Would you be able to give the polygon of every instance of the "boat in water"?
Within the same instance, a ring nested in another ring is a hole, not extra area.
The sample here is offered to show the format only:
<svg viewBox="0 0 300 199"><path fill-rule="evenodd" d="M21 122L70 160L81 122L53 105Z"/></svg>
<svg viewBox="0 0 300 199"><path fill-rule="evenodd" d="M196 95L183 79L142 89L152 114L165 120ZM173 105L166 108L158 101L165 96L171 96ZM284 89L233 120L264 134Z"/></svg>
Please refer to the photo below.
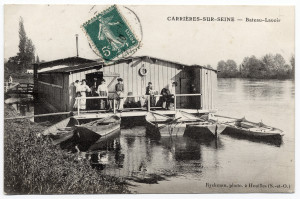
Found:
<svg viewBox="0 0 300 199"><path fill-rule="evenodd" d="M53 144L59 144L73 137L76 124L77 125L79 125L79 121L73 117L69 117L51 126L44 131L43 130L42 135L49 136L52 140Z"/></svg>
<svg viewBox="0 0 300 199"><path fill-rule="evenodd" d="M280 145L282 142L283 131L277 128L266 125L261 122L257 123L248 121L244 118L229 122L228 121L225 125L226 127L222 134L227 135L238 138L264 142Z"/></svg>
<svg viewBox="0 0 300 199"><path fill-rule="evenodd" d="M148 112L146 116L145 115L146 125L146 133L147 135L152 137L169 136L181 136L183 135L186 128L187 124L192 123L204 121L198 117L188 113L181 111L177 111L173 118L166 115L161 114L154 112Z"/></svg>
<svg viewBox="0 0 300 199"><path fill-rule="evenodd" d="M226 127L226 126L218 122L206 121L207 122L202 122L187 124L186 127L184 134L184 136L185 136L197 139L209 139L216 138L219 134L223 132Z"/></svg>
<svg viewBox="0 0 300 199"><path fill-rule="evenodd" d="M115 115L111 116L110 116L100 119L84 124L80 125L76 125L75 134L74 133L76 141L76 142L80 143L83 142L92 142L96 143L97 142L108 138L114 134L119 132L120 128L121 120L121 118Z"/></svg>

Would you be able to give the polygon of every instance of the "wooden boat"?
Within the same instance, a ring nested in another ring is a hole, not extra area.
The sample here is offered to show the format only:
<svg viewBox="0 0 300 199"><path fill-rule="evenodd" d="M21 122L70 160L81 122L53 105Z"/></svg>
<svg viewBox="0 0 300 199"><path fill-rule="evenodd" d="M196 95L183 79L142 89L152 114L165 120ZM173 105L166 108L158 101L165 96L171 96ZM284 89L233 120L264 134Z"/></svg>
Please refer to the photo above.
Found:
<svg viewBox="0 0 300 199"><path fill-rule="evenodd" d="M225 125L214 122L208 121L206 122L201 122L189 124L187 124L184 134L184 136L187 136L192 138L201 139L207 139L216 138L219 134L223 132L223 131L226 127Z"/></svg>
<svg viewBox="0 0 300 199"><path fill-rule="evenodd" d="M146 116L145 115L146 125L146 134L152 137L169 136L175 135L178 136L182 136L184 133L187 124L190 123L203 121L201 119L191 114L183 112L184 111L177 111L174 117L171 117L154 112L148 112Z"/></svg>
<svg viewBox="0 0 300 199"><path fill-rule="evenodd" d="M115 115L111 116L110 116L94 121L84 124L76 126L76 141L79 142L97 142L101 137L101 140L107 138L112 135L110 134L116 133L120 130L121 118Z"/></svg>
<svg viewBox="0 0 300 199"><path fill-rule="evenodd" d="M42 135L46 135L50 137L52 140L54 145L55 144L59 144L73 137L75 126L75 125L79 125L79 121L73 117L69 117L69 118L63 120L51 126L44 131L43 130Z"/></svg>
<svg viewBox="0 0 300 199"><path fill-rule="evenodd" d="M222 134L228 135L239 138L265 142L277 144L281 144L282 142L283 131L277 128L272 127L264 124L262 122L256 123L248 121L244 118L242 118L230 123L226 123L226 127Z"/></svg>

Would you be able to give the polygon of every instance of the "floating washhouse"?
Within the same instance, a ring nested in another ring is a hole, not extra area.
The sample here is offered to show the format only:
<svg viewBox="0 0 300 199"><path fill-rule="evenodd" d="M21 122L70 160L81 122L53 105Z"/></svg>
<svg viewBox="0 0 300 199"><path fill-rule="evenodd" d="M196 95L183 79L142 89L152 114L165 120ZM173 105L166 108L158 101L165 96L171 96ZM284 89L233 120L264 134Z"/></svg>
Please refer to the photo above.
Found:
<svg viewBox="0 0 300 199"><path fill-rule="evenodd" d="M104 78L108 87L109 95L113 95L115 86L118 77L123 78L125 90L124 94L128 97L125 99L124 108L129 100L137 102L143 106L146 89L148 82L152 82L154 90L159 94L164 87L168 87L173 82L177 82L176 93L176 101L174 105L175 109L184 110L193 113L206 113L215 111L214 97L216 97L217 75L217 70L210 67L206 67L198 65L188 65L148 56L139 56L121 59L114 63L108 64L78 57L74 57L47 62L34 64L35 90L36 96L43 108L44 112L63 112L74 111L73 107L75 100L75 93L74 82L77 80L87 79L87 85L91 86L95 77L99 80ZM143 111L136 108L132 111L128 112L128 116L139 116ZM126 116L125 110L121 115Z"/></svg>

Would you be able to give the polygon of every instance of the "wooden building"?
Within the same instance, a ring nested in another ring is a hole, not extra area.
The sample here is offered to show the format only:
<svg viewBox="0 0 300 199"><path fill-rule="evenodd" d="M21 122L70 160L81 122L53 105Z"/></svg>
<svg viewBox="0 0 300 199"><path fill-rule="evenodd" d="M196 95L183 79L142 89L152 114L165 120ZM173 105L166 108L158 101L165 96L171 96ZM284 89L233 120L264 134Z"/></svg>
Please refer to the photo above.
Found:
<svg viewBox="0 0 300 199"><path fill-rule="evenodd" d="M76 57L53 61L34 65L35 89L38 99L41 99L46 106L51 107L51 112L57 112L72 111L75 100L75 96L74 81L79 80L86 79L89 87L96 77L99 80L103 78L106 80L110 95L114 93L114 87L117 82L118 77L123 78L124 82L125 90L124 94L128 96L141 96L145 95L147 83L152 82L155 91L160 94L162 88L170 86L172 82L177 82L176 94L202 94L197 96L180 96L176 97L176 107L184 109L200 110L209 112L215 110L214 101L217 83L217 71L211 68L195 65L188 65L147 56L141 56L122 59L115 63L106 65L104 63ZM136 101L140 101L141 97L134 97Z"/></svg>

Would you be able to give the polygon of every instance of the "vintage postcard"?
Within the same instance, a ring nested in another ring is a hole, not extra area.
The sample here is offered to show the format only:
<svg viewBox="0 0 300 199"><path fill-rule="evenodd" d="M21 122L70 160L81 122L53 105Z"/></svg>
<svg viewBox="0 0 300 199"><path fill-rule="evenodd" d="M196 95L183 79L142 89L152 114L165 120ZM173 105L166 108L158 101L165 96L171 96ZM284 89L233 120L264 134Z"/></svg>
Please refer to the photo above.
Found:
<svg viewBox="0 0 300 199"><path fill-rule="evenodd" d="M45 194L186 193L295 193L295 6L265 6L137 5L8 5L4 7L4 115L4 191L6 195Z"/></svg>

